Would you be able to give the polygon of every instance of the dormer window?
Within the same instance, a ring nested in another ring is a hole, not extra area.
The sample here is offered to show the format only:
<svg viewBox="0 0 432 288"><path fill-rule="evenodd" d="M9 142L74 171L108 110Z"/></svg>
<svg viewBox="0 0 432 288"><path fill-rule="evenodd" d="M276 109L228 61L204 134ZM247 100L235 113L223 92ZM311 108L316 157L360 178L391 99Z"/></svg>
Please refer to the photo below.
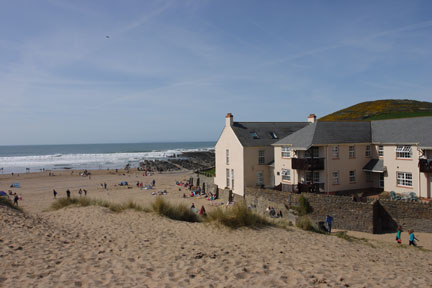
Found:
<svg viewBox="0 0 432 288"><path fill-rule="evenodd" d="M278 139L277 134L274 132L270 132L270 137L271 135L272 139Z"/></svg>
<svg viewBox="0 0 432 288"><path fill-rule="evenodd" d="M260 138L256 132L250 132L250 136L254 139L259 139Z"/></svg>

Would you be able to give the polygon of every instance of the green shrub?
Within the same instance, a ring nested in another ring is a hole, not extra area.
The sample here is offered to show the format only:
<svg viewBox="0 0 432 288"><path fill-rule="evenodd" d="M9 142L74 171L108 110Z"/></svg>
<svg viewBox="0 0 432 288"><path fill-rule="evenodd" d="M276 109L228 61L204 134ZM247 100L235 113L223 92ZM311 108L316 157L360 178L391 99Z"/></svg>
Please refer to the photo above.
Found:
<svg viewBox="0 0 432 288"><path fill-rule="evenodd" d="M299 206L301 215L305 215L311 213L313 210L307 198L302 195L301 195L299 199Z"/></svg>
<svg viewBox="0 0 432 288"><path fill-rule="evenodd" d="M253 228L274 225L264 217L255 213L249 209L244 203L237 203L232 207L225 210L218 208L208 213L207 222L215 222L220 224L234 229L242 227L249 227Z"/></svg>
<svg viewBox="0 0 432 288"><path fill-rule="evenodd" d="M98 206L106 208L114 212L121 212L128 209L132 209L137 211L146 212L149 210L144 208L132 201L126 202L128 203L122 204L112 203L107 201L95 199L87 198L78 198L72 197L74 198L60 198L51 205L51 209L56 210L66 207L71 205L84 207L89 206Z"/></svg>
<svg viewBox="0 0 432 288"><path fill-rule="evenodd" d="M0 204L1 206L5 206L18 211L23 212L22 208L14 205L12 201L8 198L4 196L0 196Z"/></svg>
<svg viewBox="0 0 432 288"><path fill-rule="evenodd" d="M296 226L301 229L306 231L310 231L320 233L322 233L313 223L310 217L306 216L301 216L297 218L296 222Z"/></svg>
<svg viewBox="0 0 432 288"><path fill-rule="evenodd" d="M189 208L184 204L173 205L168 202L161 197L158 197L152 204L153 211L162 216L164 216L174 220L184 221L191 222L199 222L200 220L197 214L195 213Z"/></svg>

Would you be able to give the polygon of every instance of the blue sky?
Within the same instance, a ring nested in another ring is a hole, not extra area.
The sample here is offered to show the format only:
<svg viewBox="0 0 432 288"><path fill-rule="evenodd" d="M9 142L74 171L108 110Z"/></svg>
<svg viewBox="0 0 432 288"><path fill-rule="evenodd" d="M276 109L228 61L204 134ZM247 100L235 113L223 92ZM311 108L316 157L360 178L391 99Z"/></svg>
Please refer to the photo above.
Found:
<svg viewBox="0 0 432 288"><path fill-rule="evenodd" d="M360 102L379 99L412 99L432 102L432 1L426 1L139 1L73 1L59 0L23 1L0 1L0 145L180 141L216 141L223 127L226 113L233 112L235 121L306 121L308 113L315 113L319 117Z"/></svg>

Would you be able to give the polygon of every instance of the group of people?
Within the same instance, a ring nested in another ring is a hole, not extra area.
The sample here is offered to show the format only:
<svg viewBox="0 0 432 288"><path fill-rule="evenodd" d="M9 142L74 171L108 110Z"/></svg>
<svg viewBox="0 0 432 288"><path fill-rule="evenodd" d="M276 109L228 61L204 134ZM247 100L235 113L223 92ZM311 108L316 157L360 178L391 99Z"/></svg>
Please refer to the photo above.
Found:
<svg viewBox="0 0 432 288"><path fill-rule="evenodd" d="M84 196L87 196L87 190L85 189L81 189L81 187L78 191L78 193L81 198L82 194L84 194ZM71 196L71 192L69 188L68 190L67 188L66 193L67 198L70 198ZM58 193L54 188L53 190L53 195L55 200L57 198L55 197L59 194Z"/></svg>
<svg viewBox="0 0 432 288"><path fill-rule="evenodd" d="M201 209L198 211L195 206L193 202L190 209L195 213L198 213L198 215L205 216L207 215L206 212L204 205L202 205Z"/></svg>
<svg viewBox="0 0 432 288"><path fill-rule="evenodd" d="M277 213L274 207L269 206L269 207L266 208L266 213L267 213L271 216L269 217L276 218L282 218L283 216L282 212L280 209Z"/></svg>
<svg viewBox="0 0 432 288"><path fill-rule="evenodd" d="M409 236L409 245L416 246L418 244L415 242L420 240L416 238L414 234L414 230L413 229L409 229L411 230L408 230ZM401 234L403 231L401 226L398 226L396 236L396 240L398 244L401 244L402 242L401 238Z"/></svg>

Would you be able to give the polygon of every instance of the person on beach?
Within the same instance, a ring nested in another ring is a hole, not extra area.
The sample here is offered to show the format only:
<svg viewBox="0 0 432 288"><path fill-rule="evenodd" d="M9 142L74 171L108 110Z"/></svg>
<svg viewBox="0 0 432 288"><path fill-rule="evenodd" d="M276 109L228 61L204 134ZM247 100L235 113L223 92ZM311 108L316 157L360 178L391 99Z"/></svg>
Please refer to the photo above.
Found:
<svg viewBox="0 0 432 288"><path fill-rule="evenodd" d="M82 194L82 189L80 188L78 192L78 193L81 198Z"/></svg>
<svg viewBox="0 0 432 288"><path fill-rule="evenodd" d="M83 188L84 196L87 196L87 191L88 190L84 189Z"/></svg>
<svg viewBox="0 0 432 288"><path fill-rule="evenodd" d="M19 198L17 194L15 192L14 199L14 205L18 206L18 202Z"/></svg>
<svg viewBox="0 0 432 288"><path fill-rule="evenodd" d="M58 194L56 190L54 188L53 190L53 195L55 200L57 195Z"/></svg>
<svg viewBox="0 0 432 288"><path fill-rule="evenodd" d="M326 216L327 229L328 233L331 233L331 227L333 219L333 217L329 215Z"/></svg>
<svg viewBox="0 0 432 288"><path fill-rule="evenodd" d="M154 187L156 182L154 178L152 181L152 186Z"/></svg>
<svg viewBox="0 0 432 288"><path fill-rule="evenodd" d="M409 232L409 245L417 246L417 244L416 244L415 240L419 241L420 240L416 238L414 234L414 230L410 229L412 230L407 231Z"/></svg>
<svg viewBox="0 0 432 288"><path fill-rule="evenodd" d="M403 243L401 241L401 236L402 230L401 226L398 226L396 236L396 240L398 244L399 244Z"/></svg>
<svg viewBox="0 0 432 288"><path fill-rule="evenodd" d="M67 194L67 198L70 198L70 193L71 193L69 189L67 189L66 194Z"/></svg>
<svg viewBox="0 0 432 288"><path fill-rule="evenodd" d="M205 216L206 215L206 211L204 207L204 206L203 204L199 212L199 215Z"/></svg>

